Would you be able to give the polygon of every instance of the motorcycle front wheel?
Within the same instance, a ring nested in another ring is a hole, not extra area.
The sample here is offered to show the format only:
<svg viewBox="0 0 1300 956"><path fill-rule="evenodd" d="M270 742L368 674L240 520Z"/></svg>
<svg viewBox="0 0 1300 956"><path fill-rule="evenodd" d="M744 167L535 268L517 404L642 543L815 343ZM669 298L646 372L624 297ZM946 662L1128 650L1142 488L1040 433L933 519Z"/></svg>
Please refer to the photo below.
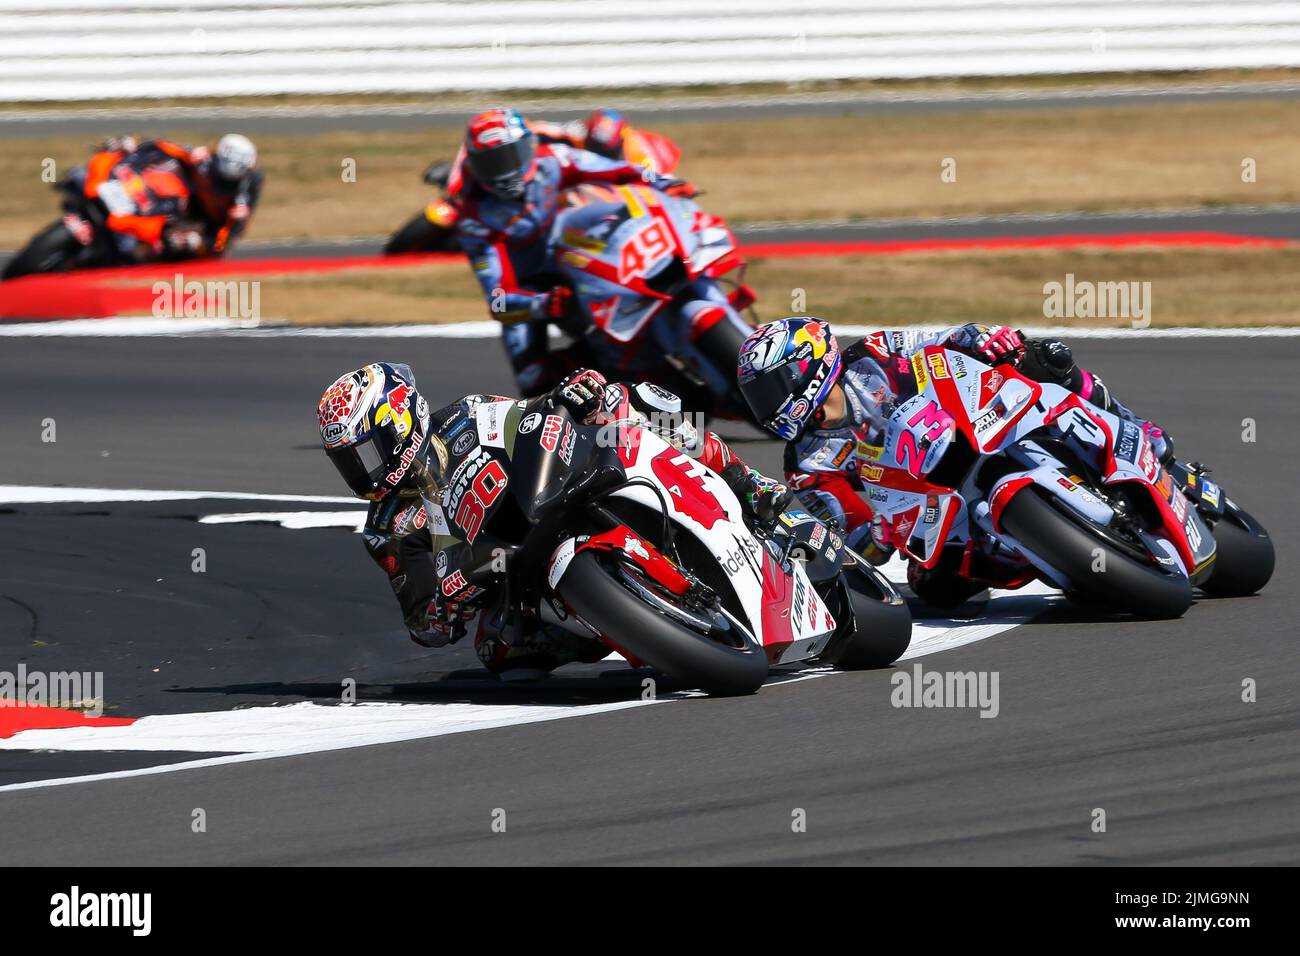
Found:
<svg viewBox="0 0 1300 956"><path fill-rule="evenodd" d="M1192 589L1186 576L1161 570L1157 565L1142 563L1123 551L1106 536L1089 526L1081 519L1074 519L1052 505L1035 488L1029 487L1015 494L1004 508L1000 524L1005 532L1065 576L1071 585L1070 592L1111 608L1150 618L1177 618L1191 605Z"/></svg>
<svg viewBox="0 0 1300 956"><path fill-rule="evenodd" d="M628 654L686 684L716 696L753 694L767 680L769 664L763 648L748 634L731 624L725 616L685 606L678 597L621 561L600 557L589 551L575 556L556 590L580 618Z"/></svg>
<svg viewBox="0 0 1300 956"><path fill-rule="evenodd" d="M6 280L32 274L42 274L62 271L70 266L77 253L82 247L61 221L56 221L38 233L6 265L0 279Z"/></svg>
<svg viewBox="0 0 1300 956"><path fill-rule="evenodd" d="M822 660L844 670L856 670L889 667L910 647L912 619L908 606L886 582L880 583L877 570L855 566L845 567L837 587L839 592L833 612L837 618L851 617L821 655Z"/></svg>

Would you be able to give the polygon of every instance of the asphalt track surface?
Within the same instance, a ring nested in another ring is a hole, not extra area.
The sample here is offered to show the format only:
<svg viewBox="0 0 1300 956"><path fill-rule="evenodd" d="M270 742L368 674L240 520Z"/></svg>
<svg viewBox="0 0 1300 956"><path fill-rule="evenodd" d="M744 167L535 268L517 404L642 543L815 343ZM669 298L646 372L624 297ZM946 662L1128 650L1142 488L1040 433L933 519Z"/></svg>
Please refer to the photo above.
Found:
<svg viewBox="0 0 1300 956"><path fill-rule="evenodd" d="M1048 110L1300 98L1300 83L1281 81L1232 84L1181 84L1161 87L1077 86L1043 90L829 93L754 95L684 96L680 101L594 94L573 102L514 100L514 106L562 121L585 118L596 102L626 112L635 122L716 122L720 119L774 119L815 116L930 115L988 110ZM179 129L221 131L233 125L250 134L312 135L344 129L364 131L411 130L459 127L474 110L471 106L444 108L431 98L430 103L386 106L277 106L93 108L0 111L0 136L88 135L99 136L121 134L124 124L141 135L156 135ZM500 104L483 100L480 109Z"/></svg>
<svg viewBox="0 0 1300 956"><path fill-rule="evenodd" d="M148 863L285 864L622 863L1171 864L1294 863L1300 860L1300 674L1296 654L1297 529L1293 502L1300 339L1146 342L1082 341L1076 351L1127 400L1174 431L1182 454L1218 465L1216 477L1275 534L1279 571L1263 595L1231 601L1199 600L1179 622L1141 622L1062 607L995 638L921 660L928 669L998 671L1002 709L995 720L969 710L892 708L888 670L769 686L750 699L696 700L402 743L0 794L0 863L7 865ZM0 667L105 669L109 700L127 714L224 709L241 704L336 699L341 676L355 676L365 700L608 700L634 690L594 668L530 690L498 687L481 678L467 649L422 653L404 640L383 581L354 535L335 529L291 531L268 525L196 525L196 514L235 508L219 501L156 504L8 505L0 516ZM3 348L0 484L160 488L335 495L341 489L315 444L314 404L322 386L343 370L377 357L410 360L432 401L511 385L505 364L492 342L251 337L8 340ZM0 783L139 765L141 754L0 753ZM744 440L741 453L768 469L778 462L774 444ZM207 548L208 574L190 574L190 550ZM58 421L58 442L40 442L41 419ZM1258 681L1258 703L1240 701L1242 679ZM490 832L493 809L508 811L507 833ZM207 811L208 832L190 832L193 808ZM1258 442L1242 444L1244 417L1257 420ZM791 832L793 809L807 811L807 833ZM1096 807L1107 810L1107 833L1089 829Z"/></svg>

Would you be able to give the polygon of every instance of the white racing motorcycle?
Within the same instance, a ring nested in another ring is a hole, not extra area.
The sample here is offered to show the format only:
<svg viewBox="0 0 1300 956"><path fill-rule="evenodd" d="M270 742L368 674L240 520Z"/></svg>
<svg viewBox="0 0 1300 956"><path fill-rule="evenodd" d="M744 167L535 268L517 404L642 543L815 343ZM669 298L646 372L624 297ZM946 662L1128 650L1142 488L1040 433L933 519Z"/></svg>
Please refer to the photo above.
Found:
<svg viewBox="0 0 1300 956"><path fill-rule="evenodd" d="M931 345L911 357L918 392L892 410L874 462L863 469L867 496L897 547L929 568L944 560L953 572L979 582L978 563L1000 567L1003 586L1017 586L1038 577L1072 595L1142 616L1177 617L1190 606L1193 585L1223 597L1250 594L1267 584L1273 569L1273 546L1265 530L1204 475L1209 470L1198 464L1162 466L1141 428L1084 401L1063 387L1029 380L1008 363L992 367L957 351Z"/></svg>

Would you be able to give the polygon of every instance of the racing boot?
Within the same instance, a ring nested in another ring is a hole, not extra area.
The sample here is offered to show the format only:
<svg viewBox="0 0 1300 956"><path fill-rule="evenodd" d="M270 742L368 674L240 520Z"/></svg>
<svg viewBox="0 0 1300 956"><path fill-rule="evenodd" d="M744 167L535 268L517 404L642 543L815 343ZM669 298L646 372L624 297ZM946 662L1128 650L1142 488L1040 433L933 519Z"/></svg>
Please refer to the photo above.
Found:
<svg viewBox="0 0 1300 956"><path fill-rule="evenodd" d="M1161 428L1150 421L1140 418L1115 398L1100 378L1079 368L1084 384L1084 390L1079 392L1080 396L1122 419L1138 425L1147 437L1158 460L1167 467L1174 459L1172 438Z"/></svg>
<svg viewBox="0 0 1300 956"><path fill-rule="evenodd" d="M952 545L946 546L935 567L927 569L914 560L908 560L908 583L917 597L929 605L940 608L955 608L986 589L1016 589L1036 579L1038 572L1019 559L1012 559L1008 553L993 553L969 540L964 546Z"/></svg>
<svg viewBox="0 0 1300 956"><path fill-rule="evenodd" d="M962 554L959 548L950 548L945 550L934 567L926 568L914 559L908 559L907 580L910 588L921 601L930 606L943 609L956 608L987 588L985 584L961 577L959 571Z"/></svg>
<svg viewBox="0 0 1300 956"><path fill-rule="evenodd" d="M872 566L879 567L886 563L896 552L896 546L888 540L888 535L881 518L877 515L872 518L869 534L863 548L862 555Z"/></svg>
<svg viewBox="0 0 1300 956"><path fill-rule="evenodd" d="M535 681L543 679L554 669L568 663L594 663L609 655L610 649L598 641L534 621L526 626L526 633L520 635L517 629L506 631L491 627L481 627L475 641L475 650L483 666L503 681Z"/></svg>

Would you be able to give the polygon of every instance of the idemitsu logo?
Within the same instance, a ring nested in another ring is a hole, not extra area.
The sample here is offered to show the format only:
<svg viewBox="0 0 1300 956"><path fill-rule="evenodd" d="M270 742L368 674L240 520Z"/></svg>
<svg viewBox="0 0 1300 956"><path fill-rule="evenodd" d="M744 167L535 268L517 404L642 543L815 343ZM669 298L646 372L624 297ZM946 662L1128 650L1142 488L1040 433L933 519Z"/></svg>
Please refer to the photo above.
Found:
<svg viewBox="0 0 1300 956"><path fill-rule="evenodd" d="M75 884L68 893L59 893L51 896L51 926L68 928L131 927L134 936L148 936L151 931L151 893L82 893Z"/></svg>

